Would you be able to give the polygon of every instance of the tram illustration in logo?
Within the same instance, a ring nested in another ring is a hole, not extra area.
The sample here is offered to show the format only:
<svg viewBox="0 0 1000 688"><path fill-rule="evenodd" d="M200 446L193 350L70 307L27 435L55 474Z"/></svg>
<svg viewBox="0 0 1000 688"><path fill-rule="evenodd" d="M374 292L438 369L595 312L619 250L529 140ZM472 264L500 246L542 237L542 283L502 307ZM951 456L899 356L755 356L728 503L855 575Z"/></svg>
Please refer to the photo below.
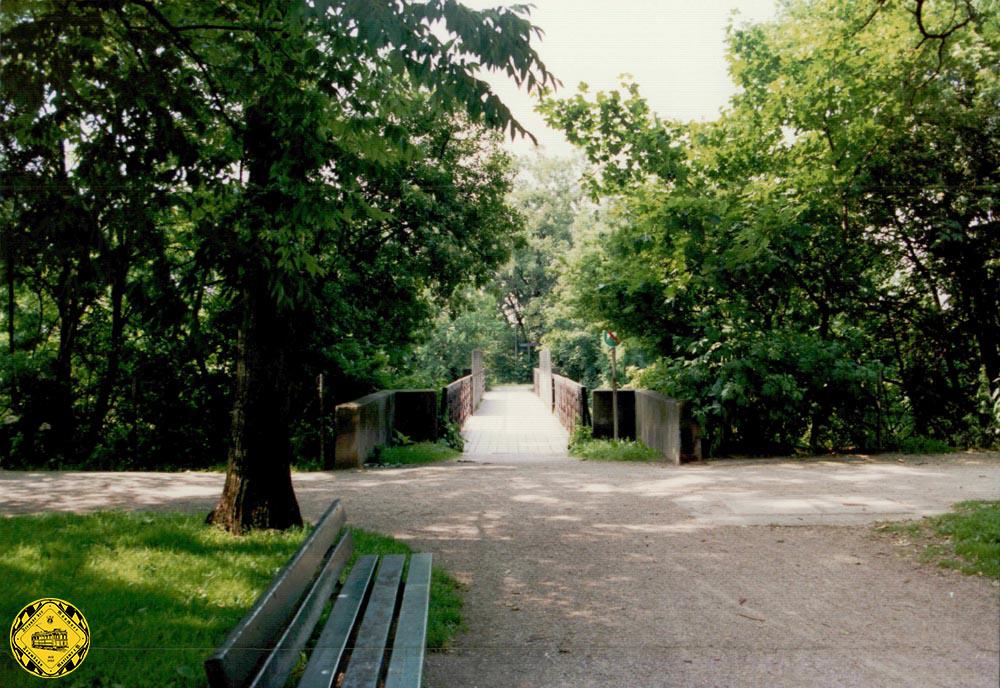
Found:
<svg viewBox="0 0 1000 688"><path fill-rule="evenodd" d="M57 650L64 650L68 649L68 632L63 629L55 628L50 631L38 631L31 634L31 646L36 649Z"/></svg>
<svg viewBox="0 0 1000 688"><path fill-rule="evenodd" d="M42 678L52 678L65 675L73 671L84 661L90 648L90 629L87 621L81 611L69 602L55 598L42 598L27 605L15 617L10 633L10 646L17 664L29 673Z"/></svg>

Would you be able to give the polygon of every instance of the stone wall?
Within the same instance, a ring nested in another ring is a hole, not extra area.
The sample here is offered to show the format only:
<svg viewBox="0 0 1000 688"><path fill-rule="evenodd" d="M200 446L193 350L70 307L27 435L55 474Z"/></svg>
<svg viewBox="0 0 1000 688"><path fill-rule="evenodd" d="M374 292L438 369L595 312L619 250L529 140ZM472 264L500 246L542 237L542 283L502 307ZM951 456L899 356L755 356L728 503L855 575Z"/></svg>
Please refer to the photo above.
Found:
<svg viewBox="0 0 1000 688"><path fill-rule="evenodd" d="M636 435L643 443L659 452L668 461L678 465L681 461L680 450L680 416L682 408L682 403L658 393L646 390L635 390L635 401Z"/></svg>
<svg viewBox="0 0 1000 688"><path fill-rule="evenodd" d="M361 467L377 446L390 444L396 430L416 441L432 441L438 438L438 427L435 391L430 389L420 390L383 390L337 406L335 410L336 434L334 465L339 468Z"/></svg>
<svg viewBox="0 0 1000 688"><path fill-rule="evenodd" d="M392 391L380 391L337 406L335 412L336 425L335 466L339 468L358 467L362 465L376 446L387 444L391 440L394 416L394 395Z"/></svg>
<svg viewBox="0 0 1000 688"><path fill-rule="evenodd" d="M588 396L586 387L570 379L560 375L552 374L553 398L554 412L560 422L567 431L572 431L574 427L589 424Z"/></svg>
<svg viewBox="0 0 1000 688"><path fill-rule="evenodd" d="M702 458L698 426L691 420L688 404L648 390L618 390L619 437L623 439L638 439L661 454L666 460L676 464ZM593 411L594 436L598 438L609 438L613 436L612 425L612 390L594 390Z"/></svg>

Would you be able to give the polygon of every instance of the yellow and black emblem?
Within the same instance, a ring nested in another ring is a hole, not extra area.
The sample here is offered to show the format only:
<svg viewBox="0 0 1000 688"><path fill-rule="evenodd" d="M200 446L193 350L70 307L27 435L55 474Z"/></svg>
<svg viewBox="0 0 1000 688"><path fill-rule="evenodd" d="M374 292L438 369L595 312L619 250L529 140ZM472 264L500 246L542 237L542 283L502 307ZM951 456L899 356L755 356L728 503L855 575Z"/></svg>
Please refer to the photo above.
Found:
<svg viewBox="0 0 1000 688"><path fill-rule="evenodd" d="M84 660L90 648L90 631L86 620L80 610L66 601L54 598L43 598L26 605L15 618L10 631L10 643L13 655L21 667L30 673L43 678L53 678L65 675L76 669Z"/></svg>

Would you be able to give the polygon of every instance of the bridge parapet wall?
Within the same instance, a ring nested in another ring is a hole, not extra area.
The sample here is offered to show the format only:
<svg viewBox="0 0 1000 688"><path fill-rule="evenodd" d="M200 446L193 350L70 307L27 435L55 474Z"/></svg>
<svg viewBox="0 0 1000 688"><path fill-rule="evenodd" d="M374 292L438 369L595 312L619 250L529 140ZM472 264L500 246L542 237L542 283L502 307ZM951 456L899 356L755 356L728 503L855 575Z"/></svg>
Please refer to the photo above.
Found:
<svg viewBox="0 0 1000 688"><path fill-rule="evenodd" d="M335 410L336 434L334 465L338 468L361 467L376 447L391 444L395 430L417 441L438 439L438 428L436 406L436 392L432 389L383 390L337 406Z"/></svg>
<svg viewBox="0 0 1000 688"><path fill-rule="evenodd" d="M691 419L689 406L686 402L670 398L650 390L618 390L619 437L623 439L638 439L661 454L668 461L676 464L701 458L701 450L698 425ZM608 389L594 390L593 413L594 438L610 438L612 434L612 391Z"/></svg>
<svg viewBox="0 0 1000 688"><path fill-rule="evenodd" d="M574 427L590 423L588 396L586 387L571 379L553 372L550 349L540 349L539 354L539 366L533 369L533 391L568 431L572 431Z"/></svg>

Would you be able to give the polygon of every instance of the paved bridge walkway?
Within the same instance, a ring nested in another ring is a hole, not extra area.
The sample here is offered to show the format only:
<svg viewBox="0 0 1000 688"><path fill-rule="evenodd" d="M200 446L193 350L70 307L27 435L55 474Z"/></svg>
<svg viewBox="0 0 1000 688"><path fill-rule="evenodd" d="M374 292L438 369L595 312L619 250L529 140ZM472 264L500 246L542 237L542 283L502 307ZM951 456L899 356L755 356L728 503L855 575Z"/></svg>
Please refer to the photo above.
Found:
<svg viewBox="0 0 1000 688"><path fill-rule="evenodd" d="M533 392L530 385L511 385L498 387L486 392L476 413L467 420L462 431L466 441L463 459L486 463L532 463L558 461L569 461L567 450L568 434L555 417Z"/></svg>

